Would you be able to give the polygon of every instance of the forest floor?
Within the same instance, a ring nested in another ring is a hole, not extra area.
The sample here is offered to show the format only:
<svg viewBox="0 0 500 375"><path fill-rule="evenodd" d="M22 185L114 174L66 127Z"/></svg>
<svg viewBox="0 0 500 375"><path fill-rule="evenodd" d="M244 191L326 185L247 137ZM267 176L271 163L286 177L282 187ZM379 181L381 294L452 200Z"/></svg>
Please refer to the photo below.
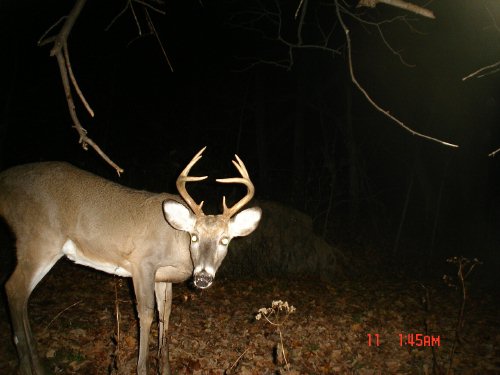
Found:
<svg viewBox="0 0 500 375"><path fill-rule="evenodd" d="M500 374L500 313L498 295L471 286L464 313L465 319L458 342L455 337L462 292L446 286L441 280L425 285L417 281L379 279L344 281L332 284L307 279L243 280L216 279L214 285L203 291L194 290L186 284L175 285L169 335L171 366L174 374L432 374L434 369L448 370L452 345L456 344L449 374ZM138 345L136 312L127 280L60 261L34 292L30 301L30 313L33 331L38 342L38 351L47 367L47 374L108 374L113 367L118 374L134 374ZM17 360L4 298L0 305L0 374L14 374ZM279 316L270 314L271 321L283 323L278 327L256 317L260 308L268 308L277 300L286 301L297 309L291 314L282 309ZM157 339L154 323L150 343L150 374L155 374ZM119 326L119 346L114 340ZM120 316L117 322L116 305Z"/></svg>

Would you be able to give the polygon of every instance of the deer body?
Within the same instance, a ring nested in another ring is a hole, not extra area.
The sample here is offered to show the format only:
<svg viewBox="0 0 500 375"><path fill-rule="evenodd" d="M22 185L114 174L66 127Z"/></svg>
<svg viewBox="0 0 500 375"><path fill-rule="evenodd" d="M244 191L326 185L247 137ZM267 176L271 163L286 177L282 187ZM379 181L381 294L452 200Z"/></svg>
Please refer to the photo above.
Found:
<svg viewBox="0 0 500 375"><path fill-rule="evenodd" d="M132 276L133 269L132 265L149 253L155 253L157 265L170 268L172 272L161 281L182 282L191 276L193 267L189 251L189 237L187 233L176 230L166 223L162 209L162 202L168 199L182 201L180 197L168 194L156 194L130 189L78 169L66 163L47 162L24 165L12 169L0 175L0 212L9 224L21 244L28 239L38 241L29 245L41 248L31 250L37 252L37 259L32 259L32 264L51 260L51 264L66 254L73 261L119 276ZM44 277L43 268L34 273L35 279Z"/></svg>
<svg viewBox="0 0 500 375"><path fill-rule="evenodd" d="M148 339L156 305L159 313L159 342L160 374L170 374L166 336L172 296L172 283L185 281L194 274L195 285L204 288L210 285L217 269L225 255L230 238L249 234L257 227L261 213L259 208L247 209L236 215L205 215L184 189L185 181L196 181L201 178L186 176L190 168L201 156L202 149L184 171L178 181L178 188L192 210L187 208L181 197L169 194L157 194L130 189L96 176L65 163L55 162L35 163L12 168L0 174L0 214L11 228L16 238L17 266L5 285L13 322L14 338L20 359L19 371L23 374L43 374L39 361L29 323L27 308L29 296L39 282L59 259L64 256L77 263L119 276L132 277L136 296L140 327L140 337L137 373L142 375L147 373ZM220 182L243 182L238 178Z"/></svg>

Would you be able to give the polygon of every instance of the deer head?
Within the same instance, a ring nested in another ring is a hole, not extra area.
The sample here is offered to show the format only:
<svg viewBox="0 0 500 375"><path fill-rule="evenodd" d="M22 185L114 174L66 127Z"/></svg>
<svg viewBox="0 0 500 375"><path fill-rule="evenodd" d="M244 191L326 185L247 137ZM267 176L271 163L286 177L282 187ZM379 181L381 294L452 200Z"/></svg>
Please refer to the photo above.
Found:
<svg viewBox="0 0 500 375"><path fill-rule="evenodd" d="M199 177L189 176L190 170L201 157L205 147L194 156L194 157L179 176L176 183L177 189L189 208L174 200L167 200L162 204L166 220L175 229L187 232L190 237L190 251L194 269L193 274L195 287L206 288L211 285L216 272L227 253L228 246L232 238L249 235L256 229L261 218L261 209L257 207L249 208L237 213L241 208L251 200L254 194L254 186L251 181L245 166L241 159L235 154L236 161L232 161L242 177L219 179L215 181L222 183L239 183L245 185L247 189L246 195L238 202L231 207L227 207L225 197L223 197L223 213L218 215L205 215L202 209L203 203L197 204L186 190L186 182L203 181L207 176Z"/></svg>

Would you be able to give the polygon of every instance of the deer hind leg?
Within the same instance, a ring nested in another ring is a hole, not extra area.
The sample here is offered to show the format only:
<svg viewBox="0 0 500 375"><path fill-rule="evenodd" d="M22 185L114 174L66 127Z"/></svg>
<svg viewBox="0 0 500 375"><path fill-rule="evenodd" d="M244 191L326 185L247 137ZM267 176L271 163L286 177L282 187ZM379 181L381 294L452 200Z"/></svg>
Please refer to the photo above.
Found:
<svg viewBox="0 0 500 375"><path fill-rule="evenodd" d="M172 299L172 283L160 282L155 282L155 292L159 318L158 316L159 321L158 325L159 329L159 344L158 348L159 366L159 373L163 375L170 375L171 371L169 361L168 340L167 336Z"/></svg>
<svg viewBox="0 0 500 375"><path fill-rule="evenodd" d="M38 253L34 252L30 254L29 250L22 242L18 241L17 246L18 259L16 268L8 280L5 285L6 292L9 304L14 334L14 339L19 357L19 373L23 375L40 375L44 373L43 368L40 363L36 350L36 344L30 326L28 312L28 300L31 293L39 282L53 266L62 255L60 252L54 252L53 247L49 248L38 243Z"/></svg>

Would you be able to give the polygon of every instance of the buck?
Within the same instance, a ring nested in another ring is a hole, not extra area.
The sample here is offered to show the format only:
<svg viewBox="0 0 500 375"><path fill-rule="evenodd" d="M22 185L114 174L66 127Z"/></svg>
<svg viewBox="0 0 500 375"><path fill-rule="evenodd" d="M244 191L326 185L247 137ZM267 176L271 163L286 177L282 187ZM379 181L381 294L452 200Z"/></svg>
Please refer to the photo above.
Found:
<svg viewBox="0 0 500 375"><path fill-rule="evenodd" d="M77 263L120 276L132 278L136 298L139 323L139 349L137 373L143 375L147 373L148 340L155 310L155 298L159 319L159 374L170 374L167 335L172 298L172 283L185 281L192 276L196 288L207 288L212 284L215 274L227 252L232 237L246 236L255 230L261 218L261 209L256 207L237 212L253 198L254 188L244 164L237 155L234 164L241 176L215 180L221 183L243 184L247 190L246 195L229 209L223 197L223 213L219 215L205 215L202 209L203 202L197 204L186 190L186 182L203 180L208 178L188 176L192 167L202 156L204 148L198 152L181 173L176 182L180 196L165 193L158 194L130 189L96 176L64 162L48 162L28 164L11 168L0 174L0 214L11 228L16 240L17 266L5 285L13 326L14 339L19 357L19 372L24 375L43 374L43 369L38 356L28 317L28 300L32 291L59 259L64 256Z"/></svg>

